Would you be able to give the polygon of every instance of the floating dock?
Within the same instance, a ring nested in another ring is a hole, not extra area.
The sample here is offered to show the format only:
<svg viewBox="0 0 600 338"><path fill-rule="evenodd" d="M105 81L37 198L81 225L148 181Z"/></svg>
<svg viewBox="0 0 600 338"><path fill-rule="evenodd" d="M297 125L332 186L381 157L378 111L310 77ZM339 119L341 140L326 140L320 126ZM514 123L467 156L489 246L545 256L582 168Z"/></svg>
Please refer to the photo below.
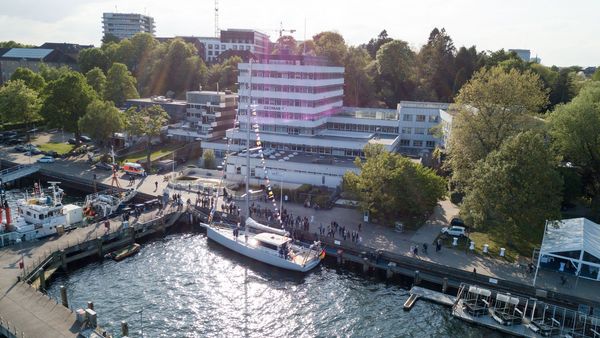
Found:
<svg viewBox="0 0 600 338"><path fill-rule="evenodd" d="M456 303L456 297L451 295L445 294L444 293L428 289L416 286L413 286L410 291L411 296L414 295L418 296L420 298L436 303L446 306L451 307Z"/></svg>

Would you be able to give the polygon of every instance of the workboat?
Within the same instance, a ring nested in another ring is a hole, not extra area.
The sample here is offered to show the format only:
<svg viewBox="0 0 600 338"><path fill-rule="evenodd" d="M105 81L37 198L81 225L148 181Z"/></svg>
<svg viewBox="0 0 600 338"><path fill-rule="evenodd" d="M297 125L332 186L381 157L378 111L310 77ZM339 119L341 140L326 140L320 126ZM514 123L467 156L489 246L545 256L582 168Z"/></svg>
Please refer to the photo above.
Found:
<svg viewBox="0 0 600 338"><path fill-rule="evenodd" d="M302 272L306 272L316 267L326 254L318 241L311 244L294 241L285 230L273 228L256 221L250 217L250 207L249 203L250 187L249 183L250 175L246 175L246 217L243 229L237 225L217 224L213 222L213 216L219 203L215 203L210 215L208 224L204 224L207 230L207 237L212 240L242 255L270 265L284 269ZM251 148L250 136L252 127L255 131L259 130L258 125L247 120L247 148L242 152L246 154L247 168L250 168L250 152L257 151L262 157L262 145L258 133L255 141L256 147ZM256 116L255 108L248 104L246 117ZM218 200L221 187L216 190ZM221 175L220 186L226 175ZM252 74L252 60L250 66L250 74ZM269 198L274 197L270 191ZM225 158L229 157L227 152ZM251 97L248 102L252 102Z"/></svg>
<svg viewBox="0 0 600 338"><path fill-rule="evenodd" d="M135 243L132 244L126 247L107 254L106 253L105 258L111 258L115 260L115 261L119 261L125 258L133 255L140 251L142 245Z"/></svg>
<svg viewBox="0 0 600 338"><path fill-rule="evenodd" d="M59 182L48 182L51 186L49 195L42 192L41 188L36 182L32 196L27 196L16 201L16 211L11 218L11 209L3 192L2 195L0 218L2 226L0 230L5 235L5 239L12 240L20 239L24 241L41 238L59 233L60 229L65 230L75 226L81 222L83 217L82 208L74 204L62 205L63 190L58 187Z"/></svg>
<svg viewBox="0 0 600 338"><path fill-rule="evenodd" d="M128 203L137 194L137 190L133 189L129 189L122 192L112 192L108 191L104 192L91 194L86 197L84 210L85 216L104 218L114 214L122 207Z"/></svg>
<svg viewBox="0 0 600 338"><path fill-rule="evenodd" d="M316 267L325 255L324 251L319 242L308 245L304 243L295 243L284 230L272 228L257 222L251 218L246 219L245 229L241 229L223 224L204 224L207 230L207 237L212 240L240 254L264 263L284 269L302 272L306 272Z"/></svg>

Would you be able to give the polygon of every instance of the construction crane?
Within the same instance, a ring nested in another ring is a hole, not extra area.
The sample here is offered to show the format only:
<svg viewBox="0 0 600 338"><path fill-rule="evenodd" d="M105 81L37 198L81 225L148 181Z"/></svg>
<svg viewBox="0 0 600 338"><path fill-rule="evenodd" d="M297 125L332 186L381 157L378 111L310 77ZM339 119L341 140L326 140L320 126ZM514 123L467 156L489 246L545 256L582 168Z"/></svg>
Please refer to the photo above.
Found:
<svg viewBox="0 0 600 338"><path fill-rule="evenodd" d="M292 34L297 31L295 30L297 29L284 29L283 26L282 22L280 22L280 29L278 30L280 39L285 31L286 32Z"/></svg>

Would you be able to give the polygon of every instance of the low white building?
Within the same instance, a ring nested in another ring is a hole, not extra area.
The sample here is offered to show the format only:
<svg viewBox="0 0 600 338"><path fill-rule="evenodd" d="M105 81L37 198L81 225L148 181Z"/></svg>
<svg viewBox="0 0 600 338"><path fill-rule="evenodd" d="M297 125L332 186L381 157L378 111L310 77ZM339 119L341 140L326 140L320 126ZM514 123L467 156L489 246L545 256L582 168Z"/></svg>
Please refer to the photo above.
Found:
<svg viewBox="0 0 600 338"><path fill-rule="evenodd" d="M436 134L438 126L442 120L441 115L445 113L449 107L450 103L419 102L413 101L402 101L398 104L400 140L398 152L413 155L421 155L425 152L431 152L437 147L442 147L443 138Z"/></svg>

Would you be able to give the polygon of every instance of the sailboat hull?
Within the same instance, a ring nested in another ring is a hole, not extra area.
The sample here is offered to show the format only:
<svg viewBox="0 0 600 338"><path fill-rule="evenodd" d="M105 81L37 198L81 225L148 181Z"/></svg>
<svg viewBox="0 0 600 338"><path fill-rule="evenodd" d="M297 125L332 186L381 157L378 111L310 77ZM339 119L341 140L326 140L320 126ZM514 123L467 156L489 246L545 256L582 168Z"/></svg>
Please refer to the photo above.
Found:
<svg viewBox="0 0 600 338"><path fill-rule="evenodd" d="M246 242L243 236L240 236L237 240L227 233L228 230L224 230L216 229L209 225L206 225L207 233L208 238L233 251L245 256L269 265L284 269L301 272L308 272L319 264L320 260L318 259L313 259L306 262L306 264L299 264L290 260L287 260L279 256L261 249L253 247L252 245Z"/></svg>

